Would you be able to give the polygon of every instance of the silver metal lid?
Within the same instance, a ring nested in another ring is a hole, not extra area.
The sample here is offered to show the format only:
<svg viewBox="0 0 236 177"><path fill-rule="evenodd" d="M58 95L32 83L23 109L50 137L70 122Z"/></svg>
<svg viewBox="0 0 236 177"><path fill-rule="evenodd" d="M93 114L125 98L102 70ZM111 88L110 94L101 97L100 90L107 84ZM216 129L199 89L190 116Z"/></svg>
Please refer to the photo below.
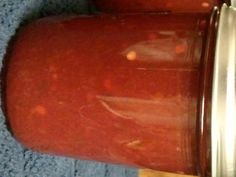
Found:
<svg viewBox="0 0 236 177"><path fill-rule="evenodd" d="M236 177L236 7L236 0L233 0L230 7L225 4L222 7L220 17L219 25L216 48L215 62L214 66L213 85L211 127L212 163L212 177Z"/></svg>
<svg viewBox="0 0 236 177"><path fill-rule="evenodd" d="M236 7L236 0L231 0L231 5L232 7Z"/></svg>

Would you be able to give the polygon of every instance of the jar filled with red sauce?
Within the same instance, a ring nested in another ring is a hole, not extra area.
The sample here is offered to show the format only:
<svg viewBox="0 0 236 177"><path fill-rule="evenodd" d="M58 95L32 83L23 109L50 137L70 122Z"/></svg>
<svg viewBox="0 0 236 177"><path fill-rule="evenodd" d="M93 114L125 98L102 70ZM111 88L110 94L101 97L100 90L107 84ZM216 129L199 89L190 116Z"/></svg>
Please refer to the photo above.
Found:
<svg viewBox="0 0 236 177"><path fill-rule="evenodd" d="M26 146L37 151L53 154L122 164L184 174L208 176L209 170L209 146L206 141L209 128L207 116L207 109L210 88L212 62L214 55L215 24L218 14L216 8L211 14L170 14L166 15L154 14L130 14L58 17L50 17L38 20L22 28L18 34L6 61L5 96L6 114L10 129L16 138ZM205 119L200 119L200 115ZM200 106L204 103L204 107Z"/></svg>

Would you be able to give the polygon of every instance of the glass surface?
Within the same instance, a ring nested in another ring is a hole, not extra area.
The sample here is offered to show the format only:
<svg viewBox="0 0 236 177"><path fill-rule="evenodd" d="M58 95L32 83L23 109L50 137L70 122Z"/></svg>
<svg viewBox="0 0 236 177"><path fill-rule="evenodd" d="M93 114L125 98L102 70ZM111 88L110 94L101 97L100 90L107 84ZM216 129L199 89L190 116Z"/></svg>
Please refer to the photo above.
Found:
<svg viewBox="0 0 236 177"><path fill-rule="evenodd" d="M200 63L206 34L207 17L203 15L137 15L111 15L75 17L59 17L47 18L36 21L21 29L13 46L7 65L6 96L6 111L10 127L16 138L28 147L38 151L80 158L125 164L172 172L191 174L196 174L197 153L196 146L196 139L197 107L199 92Z"/></svg>

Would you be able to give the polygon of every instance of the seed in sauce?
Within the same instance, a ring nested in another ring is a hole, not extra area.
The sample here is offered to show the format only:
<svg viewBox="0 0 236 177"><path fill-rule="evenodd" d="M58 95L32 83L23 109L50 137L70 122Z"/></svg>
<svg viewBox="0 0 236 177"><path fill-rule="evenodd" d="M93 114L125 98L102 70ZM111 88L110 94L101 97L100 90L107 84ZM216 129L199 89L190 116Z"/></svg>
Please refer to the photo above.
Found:
<svg viewBox="0 0 236 177"><path fill-rule="evenodd" d="M38 114L41 115L45 115L46 114L46 110L45 107L44 107L40 105L36 106L33 110L33 112Z"/></svg>
<svg viewBox="0 0 236 177"><path fill-rule="evenodd" d="M135 51L132 51L128 52L126 56L127 58L127 60L132 61L136 60L137 56L137 53Z"/></svg>
<svg viewBox="0 0 236 177"><path fill-rule="evenodd" d="M202 2L201 6L205 8L211 7L209 6L211 5L207 2Z"/></svg>

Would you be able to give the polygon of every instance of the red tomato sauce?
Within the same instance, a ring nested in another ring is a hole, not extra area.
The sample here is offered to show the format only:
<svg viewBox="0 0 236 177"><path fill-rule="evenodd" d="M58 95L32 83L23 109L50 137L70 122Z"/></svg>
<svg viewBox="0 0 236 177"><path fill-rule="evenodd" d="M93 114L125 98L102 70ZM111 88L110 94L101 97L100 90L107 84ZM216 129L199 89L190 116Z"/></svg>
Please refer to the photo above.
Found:
<svg viewBox="0 0 236 177"><path fill-rule="evenodd" d="M38 151L80 158L119 163L165 171L192 174L196 174L196 132L197 106L199 91L200 64L208 20L205 15L139 15L108 15L85 17L56 17L41 19L26 26L18 34L8 61L6 83L6 106L8 121L12 131L16 138L28 147Z"/></svg>

